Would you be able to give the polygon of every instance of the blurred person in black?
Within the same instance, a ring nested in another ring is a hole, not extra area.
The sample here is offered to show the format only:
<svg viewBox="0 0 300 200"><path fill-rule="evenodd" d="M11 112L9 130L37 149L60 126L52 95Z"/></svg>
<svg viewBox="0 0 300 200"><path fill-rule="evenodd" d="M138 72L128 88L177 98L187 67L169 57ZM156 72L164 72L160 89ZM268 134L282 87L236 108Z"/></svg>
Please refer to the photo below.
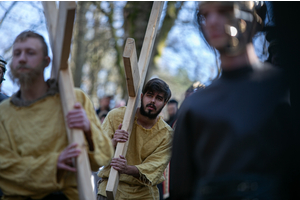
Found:
<svg viewBox="0 0 300 200"><path fill-rule="evenodd" d="M100 108L96 109L96 113L101 121L101 118L103 119L102 121L103 121L106 116L105 114L104 119L103 117L103 113L107 113L106 114L112 109L110 107L110 102L112 98L112 96L106 95L103 96L103 97L99 99L99 107Z"/></svg>
<svg viewBox="0 0 300 200"><path fill-rule="evenodd" d="M2 83L5 79L4 80L4 75L6 71L6 65L7 63L1 55L0 58L0 86ZM8 96L0 92L0 102L3 101L3 100L8 98Z"/></svg>
<svg viewBox="0 0 300 200"><path fill-rule="evenodd" d="M185 99L190 96L196 92L200 90L205 89L205 85L201 83L198 81L195 82L186 90L185 95Z"/></svg>
<svg viewBox="0 0 300 200"><path fill-rule="evenodd" d="M198 7L197 18L202 33L208 44L219 51L221 61L222 75L204 90L200 90L185 100L181 106L174 135L172 155L171 180L171 199L231 200L240 199L263 199L278 200L299 199L297 192L299 185L299 159L295 159L299 154L298 143L300 137L292 132L291 115L291 109L289 99L289 89L285 71L279 68L275 68L267 63L261 63L256 56L252 42L252 37L263 28L266 10L265 4L261 2L201 2Z"/></svg>
<svg viewBox="0 0 300 200"><path fill-rule="evenodd" d="M170 118L166 121L169 126L170 124L171 128L173 124L176 120L177 118L178 105L178 101L174 99L172 99L168 102L167 106L167 110L169 117Z"/></svg>
<svg viewBox="0 0 300 200"><path fill-rule="evenodd" d="M279 51L280 49L279 42L274 33L274 31L271 31L275 28L273 27L268 28L268 30L266 34L266 39L269 43L268 50L269 55L267 60L265 61L270 63L274 66L278 67L282 67L282 64L280 64L280 60L279 59L280 55Z"/></svg>
<svg viewBox="0 0 300 200"><path fill-rule="evenodd" d="M267 2L271 4L270 5L272 13L271 14L274 25L270 31L278 43L278 53L277 60L282 68L287 71L288 76L288 80L290 87L290 101L291 103L294 128L295 132L300 133L300 77L299 79L300 72L299 61L300 33L300 29L298 25L300 18L299 12L300 8L300 1L273 1L271 2Z"/></svg>
<svg viewBox="0 0 300 200"><path fill-rule="evenodd" d="M158 186L160 193L160 199L163 199L163 192L164 193L169 193L170 190L171 192L172 184L171 178L170 175L170 169L172 165L172 163L170 162L165 172L166 177L167 181L166 179L162 184L159 184ZM199 81L195 81L184 93L185 99L189 97L198 91L201 90L205 89L205 85L199 82ZM175 104L170 106L172 107L168 107L168 111L170 114L169 109L170 108L171 114L174 113L175 109L174 110L175 105L176 105L176 118L175 116L174 120L169 120L167 121L168 124L175 130L177 118L178 116L178 102L175 100L170 100L168 104ZM164 196L169 196L165 198L164 199L169 200L171 200L172 199L170 195L169 194ZM168 121L171 121L170 125L169 122ZM164 184L164 188L163 186Z"/></svg>

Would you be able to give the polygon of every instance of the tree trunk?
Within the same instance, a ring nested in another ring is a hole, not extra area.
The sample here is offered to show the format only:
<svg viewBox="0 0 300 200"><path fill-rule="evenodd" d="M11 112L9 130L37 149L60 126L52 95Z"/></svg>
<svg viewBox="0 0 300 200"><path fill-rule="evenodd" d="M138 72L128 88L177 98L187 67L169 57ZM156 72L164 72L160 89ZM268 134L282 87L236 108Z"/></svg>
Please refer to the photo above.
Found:
<svg viewBox="0 0 300 200"><path fill-rule="evenodd" d="M77 6L76 13L76 17L74 31L73 39L72 58L71 67L73 74L73 78L75 87L80 87L82 80L82 69L84 64L86 60L86 46L84 38L85 35L87 30L86 25L87 21L85 17L85 15L88 9L90 3L88 2L82 1L78 1Z"/></svg>
<svg viewBox="0 0 300 200"><path fill-rule="evenodd" d="M151 57L148 70L145 81L150 79L154 70L157 68L157 62L162 55L163 49L165 48L168 35L175 22L177 18L178 14L182 7L184 2L167 1L167 5L166 14L164 18L163 22L156 39Z"/></svg>
<svg viewBox="0 0 300 200"><path fill-rule="evenodd" d="M146 1L142 1L138 2L134 1L128 1L124 8L124 31L125 31L124 35L125 37L124 44L125 46L126 39L130 37L131 38L135 39L137 55L138 59L139 57L142 46L145 34L153 3L154 2Z"/></svg>
<svg viewBox="0 0 300 200"><path fill-rule="evenodd" d="M127 98L128 96L127 92L126 83L125 71L124 69L122 56L123 48L120 48L117 43L118 39L119 39L116 34L116 30L113 26L113 17L114 3L110 1L110 5L112 12L109 13L108 17L111 30L112 37L114 41L114 47L116 51L116 62L115 62L117 69L120 79L119 77L118 85L120 85L122 92L122 98Z"/></svg>

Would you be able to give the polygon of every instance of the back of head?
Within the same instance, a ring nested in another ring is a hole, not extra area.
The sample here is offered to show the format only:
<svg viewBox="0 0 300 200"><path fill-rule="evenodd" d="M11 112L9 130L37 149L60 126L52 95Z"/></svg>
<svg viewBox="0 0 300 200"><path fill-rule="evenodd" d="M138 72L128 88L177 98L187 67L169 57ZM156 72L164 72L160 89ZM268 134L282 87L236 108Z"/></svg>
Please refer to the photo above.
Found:
<svg viewBox="0 0 300 200"><path fill-rule="evenodd" d="M41 42L44 55L44 56L48 56L48 47L43 36L33 31L29 30L28 31L24 31L17 36L13 44L15 44L17 42L21 42L27 40L29 38L35 38L39 40L41 41L39 42Z"/></svg>
<svg viewBox="0 0 300 200"><path fill-rule="evenodd" d="M225 32L228 36L228 40L226 45L220 49L217 50L222 51L228 55L237 55L241 51L245 50L247 44L252 42L252 38L257 32L262 30L264 23L266 15L266 6L263 2L255 1L220 1L214 2L211 1L207 2L200 2L197 11L197 21L199 25L200 30L204 36L207 41L207 37L204 30L206 25L206 17L203 13L203 9L208 5L212 5L216 6L220 8L224 8L223 14L227 17L228 23L224 25Z"/></svg>
<svg viewBox="0 0 300 200"><path fill-rule="evenodd" d="M178 107L178 101L174 99L172 99L168 102L168 106L170 104L176 104L176 107Z"/></svg>
<svg viewBox="0 0 300 200"><path fill-rule="evenodd" d="M196 82L195 82L186 90L185 94L185 98L189 97L190 96L197 91L201 89L204 89L205 87L206 86L198 81Z"/></svg>
<svg viewBox="0 0 300 200"><path fill-rule="evenodd" d="M162 80L158 78L154 78L150 80L149 80L144 87L142 91L143 94L145 94L149 91L156 92L163 92L164 94L164 101L167 102L168 102L171 96L171 91L167 83L166 83Z"/></svg>

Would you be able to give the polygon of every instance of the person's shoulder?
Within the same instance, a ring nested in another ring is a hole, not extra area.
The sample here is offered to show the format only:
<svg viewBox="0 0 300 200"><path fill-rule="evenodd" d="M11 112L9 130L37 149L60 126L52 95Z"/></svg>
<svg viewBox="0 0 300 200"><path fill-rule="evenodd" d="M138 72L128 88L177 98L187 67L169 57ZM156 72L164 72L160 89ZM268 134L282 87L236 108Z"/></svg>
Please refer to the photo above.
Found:
<svg viewBox="0 0 300 200"><path fill-rule="evenodd" d="M126 108L124 105L123 107L115 108L109 111L106 117L105 116L105 121L108 120L115 125L116 125L116 127L123 121L126 109Z"/></svg>
<svg viewBox="0 0 300 200"><path fill-rule="evenodd" d="M91 101L88 95L80 88L75 87L74 90L77 101L81 102L82 103L87 102L85 101L90 101L91 103Z"/></svg>
<svg viewBox="0 0 300 200"><path fill-rule="evenodd" d="M285 73L285 70L281 69L283 68L276 67L269 63L264 62L266 63L259 62L258 64L253 65L253 68L255 72L264 74L268 75L277 74Z"/></svg>
<svg viewBox="0 0 300 200"><path fill-rule="evenodd" d="M170 133L174 132L173 131L173 129L169 126L171 125L169 125L165 122L161 116L160 116L158 121L158 125L159 129L164 129L168 131Z"/></svg>
<svg viewBox="0 0 300 200"><path fill-rule="evenodd" d="M9 98L10 100L9 96L8 98L3 99L0 103L1 106L5 105L6 106L10 105L9 104Z"/></svg>
<svg viewBox="0 0 300 200"><path fill-rule="evenodd" d="M163 120L164 123L166 128L169 130L167 131L173 131L172 127Z"/></svg>
<svg viewBox="0 0 300 200"><path fill-rule="evenodd" d="M281 84L285 82L289 82L287 80L287 74L286 70L278 67L276 67L268 63L260 63L260 64L254 67L254 71L256 72L253 77L255 81L273 81L277 82Z"/></svg>
<svg viewBox="0 0 300 200"><path fill-rule="evenodd" d="M80 88L75 87L74 90L76 95L87 96L87 94Z"/></svg>
<svg viewBox="0 0 300 200"><path fill-rule="evenodd" d="M126 110L126 106L121 106L123 107L115 108L113 109L108 112L108 115L111 116L121 115L124 116Z"/></svg>
<svg viewBox="0 0 300 200"><path fill-rule="evenodd" d="M0 109L1 113L7 112L7 110L11 108L10 98L8 98L4 99L4 100L0 102Z"/></svg>
<svg viewBox="0 0 300 200"><path fill-rule="evenodd" d="M188 97L183 100L182 105L181 105L179 110L185 109L192 108L196 105L198 105L197 101L198 102L201 98L200 97L204 98L203 97L203 92L205 91L198 91ZM205 89L206 91L210 89L209 87L209 89Z"/></svg>

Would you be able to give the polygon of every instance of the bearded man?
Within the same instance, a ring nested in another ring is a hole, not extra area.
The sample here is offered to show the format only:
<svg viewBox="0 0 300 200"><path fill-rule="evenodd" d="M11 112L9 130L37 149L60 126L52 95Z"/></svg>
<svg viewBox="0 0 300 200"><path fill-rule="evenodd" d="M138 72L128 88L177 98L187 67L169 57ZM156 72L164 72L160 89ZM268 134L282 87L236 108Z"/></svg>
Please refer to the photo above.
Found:
<svg viewBox="0 0 300 200"><path fill-rule="evenodd" d="M137 109L127 151L126 157L122 156L118 158L113 158L111 163L99 172L98 176L102 178L101 182L98 189L98 199L106 199L106 187L111 167L120 172L120 179L116 199L141 199L145 200L152 199L159 199L159 192L156 185L164 180L163 173L169 161L171 154L171 137L172 129L162 118L159 114L170 98L171 92L168 85L163 81L155 77L146 83L141 95L141 107ZM121 129L126 107L120 107L109 112L102 125L103 131L112 138L112 142L115 148L118 142L126 142L128 139L128 133Z"/></svg>
<svg viewBox="0 0 300 200"><path fill-rule="evenodd" d="M58 87L55 80L44 81L44 70L50 63L47 46L42 36L32 31L25 31L16 37L13 46L13 54L12 61L10 66L12 78L20 85L20 90L7 100L1 103L0 128L0 186L5 196L1 198L7 200L54 199L58 200L67 199L79 199L75 172L76 168L72 164L72 159L77 157L81 152L76 148L77 144L75 143L68 145L67 133L65 126L65 117L67 120L67 124L69 128L75 128L83 130L85 136L87 149L91 165L92 171L97 171L100 166L108 164L113 155L113 150L110 138L103 134L92 104L88 97L80 89L75 89L76 97L78 102L74 105L74 109L64 116L58 91Z"/></svg>

